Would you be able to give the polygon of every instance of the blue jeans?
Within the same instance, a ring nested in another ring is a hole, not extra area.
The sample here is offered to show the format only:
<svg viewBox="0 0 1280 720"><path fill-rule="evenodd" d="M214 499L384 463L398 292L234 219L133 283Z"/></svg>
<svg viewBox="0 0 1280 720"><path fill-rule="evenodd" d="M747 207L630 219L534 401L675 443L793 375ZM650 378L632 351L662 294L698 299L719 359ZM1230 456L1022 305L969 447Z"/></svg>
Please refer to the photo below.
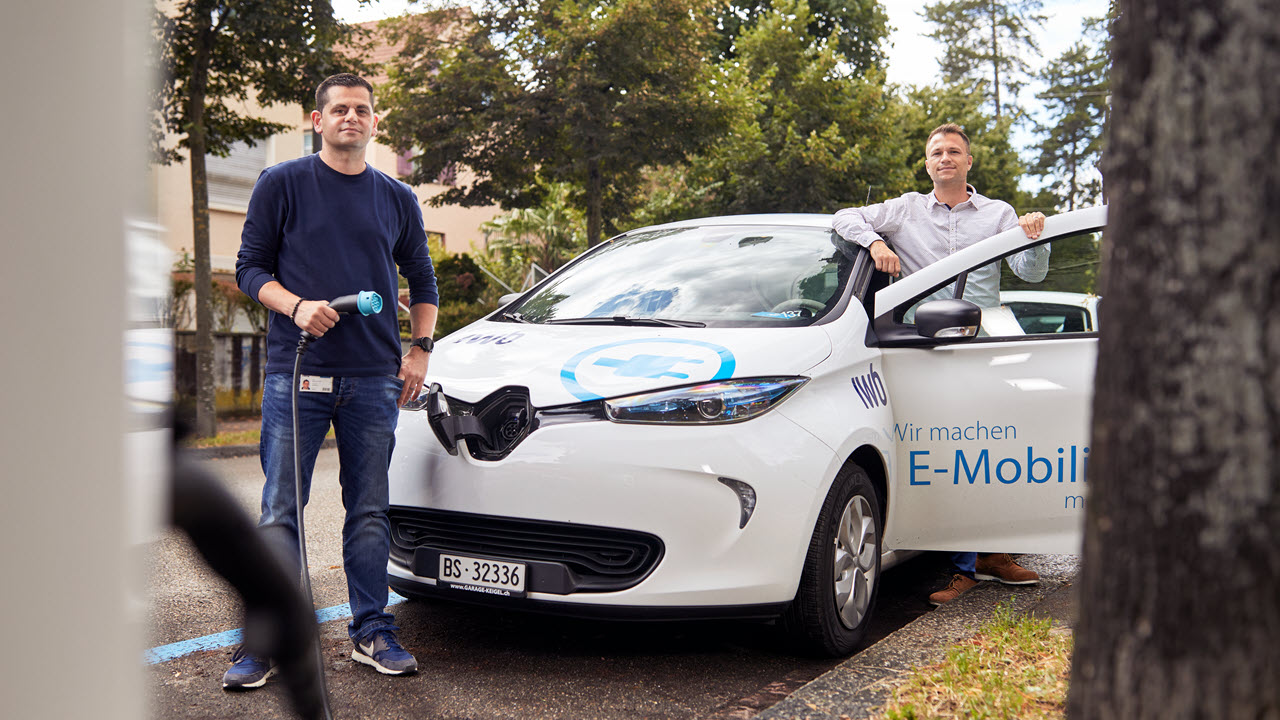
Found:
<svg viewBox="0 0 1280 720"><path fill-rule="evenodd" d="M957 552L951 554L951 560L957 571L971 578L974 576L977 553L973 552Z"/></svg>
<svg viewBox="0 0 1280 720"><path fill-rule="evenodd" d="M353 617L348 629L351 639L363 642L379 629L395 629L393 616L385 611L388 599L387 566L390 547L388 473L399 410L397 402L403 382L394 376L334 377L332 393L301 392L298 397L302 498L304 508L309 498L312 472L321 445L332 423L336 436L340 466L339 478L346 515L343 530L343 559ZM291 373L271 373L265 377L262 405L261 460L265 478L259 527L278 526L271 535L287 536L295 571L302 572L297 537L297 509L294 472Z"/></svg>

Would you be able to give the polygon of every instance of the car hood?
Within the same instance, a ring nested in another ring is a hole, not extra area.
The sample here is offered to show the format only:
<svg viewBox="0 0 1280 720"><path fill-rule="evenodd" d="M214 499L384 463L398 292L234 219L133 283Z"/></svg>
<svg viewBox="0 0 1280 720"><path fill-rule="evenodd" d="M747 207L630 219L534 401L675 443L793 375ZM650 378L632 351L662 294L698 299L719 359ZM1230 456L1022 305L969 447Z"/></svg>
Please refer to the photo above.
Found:
<svg viewBox="0 0 1280 720"><path fill-rule="evenodd" d="M820 327L782 328L671 328L525 324L479 321L438 341L430 360L427 381L440 383L446 395L472 403L505 386L522 386L528 389L534 407L549 407L728 378L800 375L830 355L831 343Z"/></svg>

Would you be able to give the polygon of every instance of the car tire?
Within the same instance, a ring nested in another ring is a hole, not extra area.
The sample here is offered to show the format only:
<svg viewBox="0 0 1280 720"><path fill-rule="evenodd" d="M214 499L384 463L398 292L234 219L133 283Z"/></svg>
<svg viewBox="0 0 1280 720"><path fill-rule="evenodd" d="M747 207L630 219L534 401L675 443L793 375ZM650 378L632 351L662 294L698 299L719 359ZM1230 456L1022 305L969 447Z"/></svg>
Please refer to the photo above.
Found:
<svg viewBox="0 0 1280 720"><path fill-rule="evenodd" d="M856 464L848 463L837 475L820 511L810 543L796 597L782 618L783 627L805 652L832 657L850 655L862 640L874 610L879 589L882 542L882 513L878 496L866 472Z"/></svg>

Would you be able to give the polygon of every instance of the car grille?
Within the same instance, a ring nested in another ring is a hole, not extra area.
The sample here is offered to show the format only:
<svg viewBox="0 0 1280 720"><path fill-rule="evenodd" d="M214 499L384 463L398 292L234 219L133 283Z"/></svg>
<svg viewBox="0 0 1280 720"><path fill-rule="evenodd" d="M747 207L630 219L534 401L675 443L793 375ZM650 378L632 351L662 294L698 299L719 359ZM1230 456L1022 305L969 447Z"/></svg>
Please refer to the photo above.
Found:
<svg viewBox="0 0 1280 720"><path fill-rule="evenodd" d="M663 544L657 536L642 532L578 524L520 519L426 509L392 507L388 513L391 529L393 558L409 567L415 551L422 550L480 556L538 564L545 563L560 565L569 571L573 591L601 592L622 590L636 585L652 571L663 555Z"/></svg>

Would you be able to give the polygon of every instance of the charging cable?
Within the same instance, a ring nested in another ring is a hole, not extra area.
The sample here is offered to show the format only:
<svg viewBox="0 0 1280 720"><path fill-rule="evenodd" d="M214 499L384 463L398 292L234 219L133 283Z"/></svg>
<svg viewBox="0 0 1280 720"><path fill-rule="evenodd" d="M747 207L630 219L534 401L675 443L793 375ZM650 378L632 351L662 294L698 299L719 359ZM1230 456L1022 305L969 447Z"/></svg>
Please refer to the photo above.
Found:
<svg viewBox="0 0 1280 720"><path fill-rule="evenodd" d="M300 368L302 358L308 346L318 338L303 330L297 347L292 384L292 427L295 485L295 497L297 512L297 534L301 563L301 582L309 602L315 605L309 576L303 517L302 487L299 430L299 413L298 408ZM381 311L383 304L380 296L374 291L364 291L336 298L328 306L343 315L358 312L363 315L375 314ZM316 664L324 716L328 720L332 720L332 713L328 701L329 697L325 677L323 655L320 644L319 627L315 624L315 642Z"/></svg>

